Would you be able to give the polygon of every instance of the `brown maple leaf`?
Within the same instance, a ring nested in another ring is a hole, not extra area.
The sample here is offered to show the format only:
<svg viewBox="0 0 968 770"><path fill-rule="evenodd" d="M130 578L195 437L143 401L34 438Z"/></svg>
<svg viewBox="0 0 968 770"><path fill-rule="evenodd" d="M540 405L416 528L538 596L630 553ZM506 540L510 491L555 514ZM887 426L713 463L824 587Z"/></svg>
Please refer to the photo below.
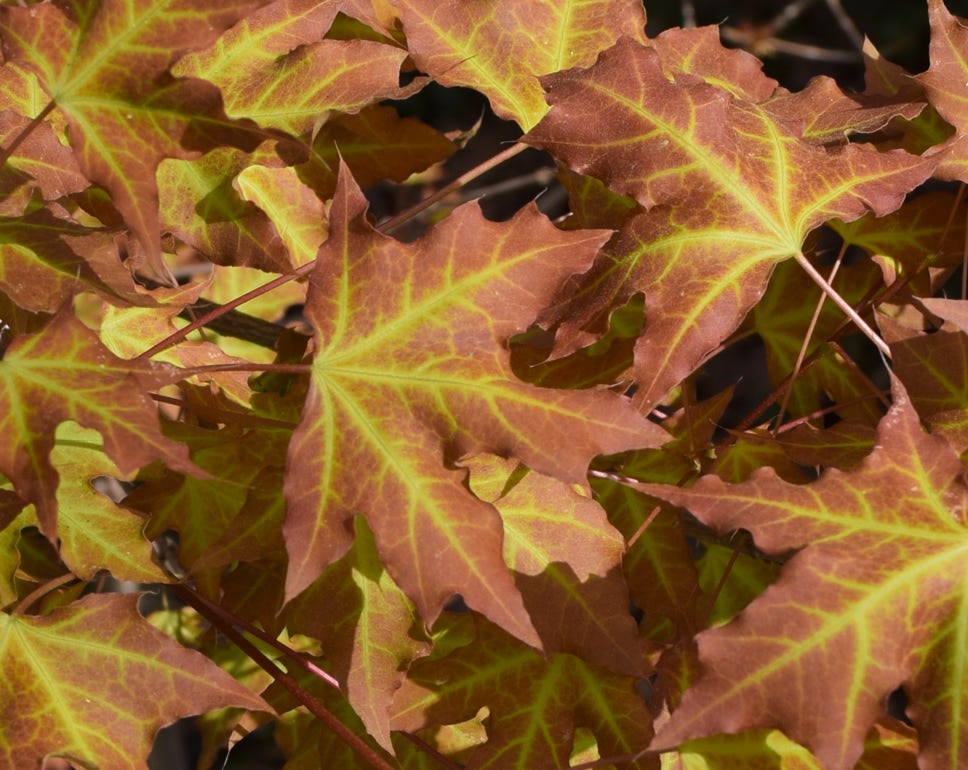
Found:
<svg viewBox="0 0 968 770"><path fill-rule="evenodd" d="M865 735L883 711L885 698L901 684L910 697L908 712L919 732L921 767L964 767L968 761L968 681L964 675L968 562L968 487L962 462L944 438L925 434L901 384L894 380L894 404L877 429L874 451L853 471L827 470L815 484L796 485L781 481L771 469L759 469L744 483L732 485L708 475L688 489L659 485L638 485L643 491L687 508L700 520L724 533L747 528L762 551L778 555L802 548L784 567L779 578L732 623L697 636L703 675L658 735L653 748L666 749L694 737L743 731L756 727L775 727L809 748L831 770L851 769L863 751Z"/></svg>
<svg viewBox="0 0 968 770"><path fill-rule="evenodd" d="M518 459L534 469L572 483L581 483L593 455L663 442L665 432L636 413L624 399L606 390L558 391L527 385L512 375L506 344L509 337L523 330L565 277L586 267L607 233L600 231L562 232L530 206L503 225L484 220L476 204L464 205L415 244L407 245L378 234L365 220L366 201L344 168L331 212L330 239L321 247L309 288L306 314L316 329L316 348L306 409L290 444L285 487L288 506L285 532L290 561L286 592L291 598L350 547L352 514L365 514L387 570L430 625L449 596L460 592L469 604L529 643L540 644L502 557L502 525L494 508L472 496L463 483L465 474L452 464L464 455L487 452Z"/></svg>
<svg viewBox="0 0 968 770"><path fill-rule="evenodd" d="M56 495L58 475L49 458L57 425L67 419L98 430L104 439L104 451L125 475L159 458L171 467L191 473L206 475L189 460L187 447L164 436L159 427L157 409L147 392L180 379L175 369L165 365L137 360L128 362L113 355L95 335L68 310L63 310L36 334L18 336L12 342L0 362L0 426L8 440L0 443L0 470L12 480L15 490L25 500L35 504L42 530L52 541L56 541Z"/></svg>
<svg viewBox="0 0 968 770"><path fill-rule="evenodd" d="M641 290L646 296L646 328L636 347L637 401L651 406L691 371L738 326L747 312L762 296L774 265L799 255L807 233L830 218L855 219L870 209L882 215L900 206L906 193L928 177L935 162L899 151L884 153L859 145L819 146L803 137L803 122L779 116L729 83L726 88L687 73L670 82L658 50L624 38L587 70L572 70L542 78L552 110L524 139L550 152L575 171L600 178L611 190L634 197L647 210L631 219L605 248L588 274L571 286L541 318L543 325L561 324L559 350L565 353L588 341L583 331L601 332L608 313ZM692 54L722 60L719 44L705 37ZM857 125L867 126L868 116L858 109ZM843 115L839 126L850 127Z"/></svg>

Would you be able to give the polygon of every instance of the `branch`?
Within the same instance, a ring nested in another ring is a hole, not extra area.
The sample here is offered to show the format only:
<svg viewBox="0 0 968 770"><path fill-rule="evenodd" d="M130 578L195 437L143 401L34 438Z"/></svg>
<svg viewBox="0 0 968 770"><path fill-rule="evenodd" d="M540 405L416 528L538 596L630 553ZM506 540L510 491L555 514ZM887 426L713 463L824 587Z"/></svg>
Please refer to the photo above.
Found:
<svg viewBox="0 0 968 770"><path fill-rule="evenodd" d="M174 593L194 608L230 639L258 665L291 694L353 751L366 765L377 770L397 770L386 759L345 725L315 696L300 685L296 679L283 671L240 632L236 628L234 622L227 622L225 616L229 614L183 584L176 584L171 586Z"/></svg>

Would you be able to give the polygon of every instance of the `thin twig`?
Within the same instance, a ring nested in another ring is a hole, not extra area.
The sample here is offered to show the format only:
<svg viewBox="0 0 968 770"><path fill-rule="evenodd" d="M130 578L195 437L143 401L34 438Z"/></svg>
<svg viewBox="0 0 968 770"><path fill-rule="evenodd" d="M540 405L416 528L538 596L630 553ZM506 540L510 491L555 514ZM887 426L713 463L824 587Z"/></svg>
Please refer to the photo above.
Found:
<svg viewBox="0 0 968 770"><path fill-rule="evenodd" d="M628 541L626 547L626 551L630 550L638 540L645 532L661 511L661 506L657 505L651 512Z"/></svg>
<svg viewBox="0 0 968 770"><path fill-rule="evenodd" d="M79 579L77 576L69 572L44 583L26 596L14 609L11 614L17 616L24 614L27 609L42 597L62 586Z"/></svg>
<svg viewBox="0 0 968 770"><path fill-rule="evenodd" d="M832 63L847 64L858 62L863 57L859 51L840 49L832 49L814 45L774 38L770 42L775 52L815 61L820 61Z"/></svg>
<svg viewBox="0 0 968 770"><path fill-rule="evenodd" d="M734 566L740 555L740 551L734 548L720 578L717 585L709 597L709 606L704 610L704 615L699 624L699 628L706 628L712 615L713 610L720 594L725 586L727 580Z"/></svg>
<svg viewBox="0 0 968 770"><path fill-rule="evenodd" d="M301 666L305 670L312 675L317 677L335 689L340 690L340 684L332 675L317 666L287 645L240 617L233 614L194 591L191 593L201 602L207 605L212 612L222 618L225 623L237 626L266 644L273 647ZM192 590L183 585L186 590Z"/></svg>
<svg viewBox="0 0 968 770"><path fill-rule="evenodd" d="M798 0L787 5L767 23L750 29L722 26L721 31L722 37L729 42L739 45L761 57L782 53L816 61L825 61L835 63L853 63L861 58L860 50L863 45L863 38L839 4L839 0L827 0L827 5L844 31L856 46L858 50L847 50L833 49L786 40L778 36L816 2L816 0Z"/></svg>
<svg viewBox="0 0 968 770"><path fill-rule="evenodd" d="M758 417L762 414L773 404L782 397L786 390L792 387L794 380L792 372L765 398L732 430L737 433L742 433L753 427ZM819 362L819 348L801 365L801 374Z"/></svg>
<svg viewBox="0 0 968 770"><path fill-rule="evenodd" d="M838 403L815 411L803 416L794 419L780 426L777 432L778 435L785 433L803 424L807 424L847 407L863 403L872 399L886 400L886 397L890 395L890 391L883 391L879 394L861 396L844 402Z"/></svg>
<svg viewBox="0 0 968 770"><path fill-rule="evenodd" d="M864 43L864 36L856 26L843 8L840 0L826 0L826 4L841 28L858 51L862 50Z"/></svg>
<svg viewBox="0 0 968 770"><path fill-rule="evenodd" d="M196 609L232 641L258 665L291 694L353 751L365 763L376 770L395 770L395 768L374 749L345 725L315 696L300 685L297 680L280 669L277 664L268 658L231 623L226 623L221 612L216 612L216 606L206 600L184 585L176 584L171 587L174 593Z"/></svg>
<svg viewBox="0 0 968 770"><path fill-rule="evenodd" d="M316 263L316 259L306 263L290 273L278 277L224 304L217 307L154 345L140 354L138 358L148 358L182 340L192 332L210 323L215 319L240 306L284 284L305 276L312 272Z"/></svg>
<svg viewBox="0 0 968 770"><path fill-rule="evenodd" d="M376 228L382 233L390 234L418 214L429 208L452 192L464 186L470 181L480 176L524 151L532 148L524 144L516 143L452 181L415 205L392 217L381 222Z"/></svg>
<svg viewBox="0 0 968 770"><path fill-rule="evenodd" d="M777 36L783 32L816 2L816 0L795 0L795 2L788 2L786 5L766 26L769 30L770 36Z"/></svg>
<svg viewBox="0 0 968 770"><path fill-rule="evenodd" d="M463 201L477 199L504 194L529 187L541 186L546 187L554 180L557 173L556 169L542 166L531 172L481 187L471 188L466 191L466 195L462 196Z"/></svg>
<svg viewBox="0 0 968 770"><path fill-rule="evenodd" d="M776 53L782 53L815 61L824 61L834 63L855 63L861 58L861 53L856 51L839 49L831 49L818 46L790 41L774 37L764 37L748 31L729 27L721 27L721 36L727 41L743 47L762 58L770 56Z"/></svg>
<svg viewBox="0 0 968 770"><path fill-rule="evenodd" d="M797 252L794 256L796 260L812 279L848 317L869 340L889 359L891 355L890 348L878 334L865 322L854 308L841 297L839 293L830 286L824 278L801 252Z"/></svg>
<svg viewBox="0 0 968 770"><path fill-rule="evenodd" d="M840 27L859 51L864 47L864 33L859 30L838 0L827 0L827 5Z"/></svg>
<svg viewBox="0 0 968 770"><path fill-rule="evenodd" d="M885 408L890 408L890 400L885 396L885 392L880 389L873 383L869 377L847 353L837 340L831 340L828 344L843 360L845 365L855 373L866 386L869 392L880 400Z"/></svg>
<svg viewBox="0 0 968 770"><path fill-rule="evenodd" d="M792 386L785 390L777 417L776 428L778 429L788 406L793 390L792 383L799 375L800 370L825 302L826 296L822 291L821 293L806 332L790 377ZM847 249L847 243L843 242L827 281L832 285L841 265ZM774 430L774 437L777 431Z"/></svg>
<svg viewBox="0 0 968 770"><path fill-rule="evenodd" d="M300 375L310 373L311 366L306 364L259 363L244 362L214 364L180 369L179 374L185 378L219 372L269 372Z"/></svg>
<svg viewBox="0 0 968 770"><path fill-rule="evenodd" d="M23 141L28 137L56 106L56 102L52 101L45 106L41 112L26 125L10 143L8 146L0 150L0 167L2 167L10 158Z"/></svg>
<svg viewBox="0 0 968 770"><path fill-rule="evenodd" d="M682 0L681 4L682 24L683 28L692 29L697 26L695 8L693 0Z"/></svg>

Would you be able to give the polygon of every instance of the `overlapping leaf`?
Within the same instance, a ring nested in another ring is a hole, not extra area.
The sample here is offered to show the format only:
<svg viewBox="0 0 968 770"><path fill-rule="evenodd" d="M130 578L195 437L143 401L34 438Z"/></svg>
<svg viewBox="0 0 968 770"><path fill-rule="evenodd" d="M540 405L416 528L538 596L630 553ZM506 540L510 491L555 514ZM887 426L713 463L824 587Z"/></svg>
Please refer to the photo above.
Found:
<svg viewBox="0 0 968 770"><path fill-rule="evenodd" d="M471 469L470 486L477 496L496 505L504 528L504 554L506 563L512 569L527 610L548 652L568 652L620 674L634 675L643 673L644 667L635 625L629 610L629 596L620 568L624 544L619 532L611 527L600 504L578 493L560 481L533 472L515 473L515 463L485 455L463 460L461 464ZM580 550L573 547L575 541L584 543Z"/></svg>
<svg viewBox="0 0 968 770"><path fill-rule="evenodd" d="M920 296L929 296L933 291L931 274L924 268L952 268L960 264L965 238L965 222L968 212L962 200L950 192L939 191L924 194L907 201L895 212L885 217L866 216L849 223L833 220L829 224L843 239L846 244L863 249L881 268L885 282L889 285L900 279L908 282L909 290Z"/></svg>
<svg viewBox="0 0 968 770"><path fill-rule="evenodd" d="M670 83L656 50L625 39L603 54L592 69L570 71L542 79L553 109L525 139L548 150L574 170L600 178L610 188L633 197L651 209L631 220L606 248L577 290L542 317L546 323L564 322L564 347L574 346L577 332L601 323L604 314L640 289L646 291L646 329L635 350L641 403L652 404L693 369L738 323L762 293L774 265L799 253L807 232L830 218L856 219L869 209L883 215L897 207L908 191L930 174L932 162L898 151L883 154L862 146L818 147L803 138L800 123L776 117L761 105L693 77ZM707 46L694 54L719 58L719 50Z"/></svg>
<svg viewBox="0 0 968 770"><path fill-rule="evenodd" d="M908 710L918 730L922 766L958 768L968 761L966 649L962 642L968 622L965 610L966 516L968 493L963 466L945 439L925 435L902 387L895 381L894 404L879 426L874 451L857 469L846 473L830 469L814 485L798 486L781 482L771 470L762 470L740 485L729 485L710 475L688 489L647 485L648 492L684 506L704 522L724 532L741 527L750 530L759 548L772 554L804 549L787 563L779 579L731 624L697 636L704 674L657 738L657 747L669 747L689 737L774 725L808 748L831 770L850 769L862 753L864 736L882 712L885 697L902 683L912 700ZM817 708L816 695L824 692L824 707Z"/></svg>
<svg viewBox="0 0 968 770"><path fill-rule="evenodd" d="M218 134L218 141L239 142L243 139L222 114L218 89L202 81L172 78L166 71L182 52L207 45L248 10L263 4L266 0L233 0L212 5L191 0L106 0L102 2L75 0L65 4L44 3L0 9L0 30L6 59L34 74L51 106L57 108L70 127L70 138L81 169L93 181L107 187L126 221L142 242L156 277L167 278L167 271L160 259L158 199L154 171L163 157L190 157Z"/></svg>
<svg viewBox="0 0 968 770"><path fill-rule="evenodd" d="M52 201L71 193L79 192L89 186L90 182L82 173L71 150L61 144L50 124L42 123L26 134L21 143L21 149L14 149L12 156L0 173L0 212L6 216L14 216L26 213L33 195L38 190L44 201ZM31 120L13 111L13 105L9 104L8 108L0 112L0 145L12 149L14 141L25 132ZM33 112L28 106L26 112Z"/></svg>
<svg viewBox="0 0 968 770"><path fill-rule="evenodd" d="M326 570L314 584L287 608L288 627L292 632L306 634L321 641L344 693L370 734L386 749L392 752L390 737L390 701L403 682L408 664L429 652L429 644L423 639L413 606L388 576L380 563L372 534L358 518L354 545L344 558Z"/></svg>
<svg viewBox="0 0 968 770"><path fill-rule="evenodd" d="M97 479L118 479L123 475L104 455L97 431L83 429L68 421L57 428L57 442L51 453L51 461L62 476L57 492L59 553L64 562L77 577L92 581L99 570L108 570L116 579L145 583L164 583L165 577L158 565L153 562L151 545L145 536L143 518L119 505L95 485Z"/></svg>
<svg viewBox="0 0 968 770"><path fill-rule="evenodd" d="M945 436L958 453L968 450L968 335L962 331L939 331L932 335L915 335L892 343L895 373L907 387L913 403L931 431Z"/></svg>
<svg viewBox="0 0 968 770"><path fill-rule="evenodd" d="M642 4L634 0L594 0L587 2L562 4L551 0L537 0L522 5L494 4L488 7L451 0L401 0L395 4L399 9L410 52L419 68L441 84L473 87L488 96L495 112L503 117L514 120L526 130L534 126L547 110L537 77L571 67L589 66L601 51L609 47L622 35L643 39L645 16Z"/></svg>
<svg viewBox="0 0 968 770"><path fill-rule="evenodd" d="M147 769L146 759L157 731L177 718L227 706L269 711L267 704L199 653L185 649L150 626L136 611L138 596L91 595L44 618L0 614L0 759L9 768L38 767L46 755L61 756L81 766L110 770Z"/></svg>
<svg viewBox="0 0 968 770"><path fill-rule="evenodd" d="M338 114L324 124L314 138L312 155L309 162L300 168L300 173L320 196L329 199L334 193L340 158L348 165L361 187L365 189L383 179L402 182L412 174L423 170L448 157L457 149L455 143L426 124L411 118L402 118L392 106L374 105L352 115Z"/></svg>
<svg viewBox="0 0 968 770"><path fill-rule="evenodd" d="M447 654L416 662L394 699L391 727L412 731L429 724L453 724L474 718L482 707L488 708L487 742L474 751L466 767L523 770L555 769L568 766L576 727L585 727L596 737L600 756L627 755L643 749L651 736L651 720L632 679L612 675L578 658L563 654L553 654L546 659L482 619L445 617L447 630L473 623L473 641ZM656 757L647 757L625 764L629 767L643 770L659 767Z"/></svg>
<svg viewBox="0 0 968 770"><path fill-rule="evenodd" d="M566 276L584 268L605 236L601 231L561 232L530 207L503 225L484 221L476 205L464 206L413 246L378 235L364 220L365 200L344 170L331 213L330 238L321 248L305 311L317 334L311 386L303 418L290 444L285 490L288 504L285 532L290 559L287 593L294 596L348 548L352 538L345 526L355 512L364 512L388 572L416 605L423 620L431 624L451 594L461 593L469 604L529 643L539 644L502 557L501 521L492 507L469 494L452 463L464 455L486 451L516 458L535 469L570 482L581 482L593 455L662 441L663 432L637 415L622 399L605 390L551 391L520 383L512 375L505 345L509 336L521 331Z"/></svg>
<svg viewBox="0 0 968 770"><path fill-rule="evenodd" d="M170 468L154 467L143 473L139 487L126 499L126 504L152 516L146 531L154 539L170 528L180 533L179 557L183 566L190 571L212 570L238 560L254 560L270 554L281 546L278 530L282 515L277 506L264 505L263 495L274 493L278 499L285 442L288 434L272 430L244 430L228 428L218 431L175 425L171 431L192 445L192 460L212 476L202 480ZM218 573L216 569L214 575L210 572L204 587L210 588ZM198 520L197 511L206 511L203 520ZM254 497L259 503L249 506Z"/></svg>
<svg viewBox="0 0 968 770"><path fill-rule="evenodd" d="M0 426L9 440L0 443L0 470L12 480L15 489L24 499L35 504L43 533L52 539L56 536L56 492L59 475L49 460L57 424L69 419L100 432L104 440L104 450L122 473L129 473L158 458L186 472L200 472L189 459L186 447L163 436L159 428L157 410L147 391L177 379L173 371L160 365L125 361L114 356L103 346L98 338L68 311L60 313L40 332L15 338L0 364Z"/></svg>
<svg viewBox="0 0 968 770"><path fill-rule="evenodd" d="M203 78L221 88L228 115L252 119L262 127L279 129L295 136L310 133L322 125L330 111L351 113L382 99L400 97L403 93L398 84L400 67L407 52L390 45L364 40L323 40L322 36L338 9L338 3L277 2L248 17L207 49L184 56L172 70L176 75Z"/></svg>
<svg viewBox="0 0 968 770"><path fill-rule="evenodd" d="M968 80L968 61L965 56L968 51L968 28L948 11L942 0L928 0L929 16L931 31L930 53L931 65L928 71L918 77L933 105L941 116L958 130L939 150L942 160L937 173L943 178L965 180L968 176L968 153L964 132L968 125L968 100L965 95L963 84Z"/></svg>
<svg viewBox="0 0 968 770"><path fill-rule="evenodd" d="M238 173L252 163L253 157L234 148L217 148L200 158L192 160L166 159L159 164L157 172L161 224L214 263L257 267L267 271L288 269L289 263L280 235L264 212L241 198L232 183Z"/></svg>
<svg viewBox="0 0 968 770"><path fill-rule="evenodd" d="M104 230L92 230L56 217L49 211L42 209L24 216L0 217L0 290L22 309L54 313L73 296L82 291L94 291L105 297L126 300L133 304L149 304L149 300L137 295L129 271L122 266L111 234Z"/></svg>
<svg viewBox="0 0 968 770"><path fill-rule="evenodd" d="M326 218L323 203L310 188L299 180L294 170L290 168L269 168L262 166L250 166L237 175L234 185L243 199L258 206L276 226L288 254L288 270L302 265L314 258L319 247L326 237Z"/></svg>
<svg viewBox="0 0 968 770"><path fill-rule="evenodd" d="M664 766L662 770L825 770L824 765L806 749L796 744L777 730L757 730L738 736L721 736L693 741ZM853 770L917 770L917 742L910 727L894 720L885 719L871 730L865 743L865 754Z"/></svg>

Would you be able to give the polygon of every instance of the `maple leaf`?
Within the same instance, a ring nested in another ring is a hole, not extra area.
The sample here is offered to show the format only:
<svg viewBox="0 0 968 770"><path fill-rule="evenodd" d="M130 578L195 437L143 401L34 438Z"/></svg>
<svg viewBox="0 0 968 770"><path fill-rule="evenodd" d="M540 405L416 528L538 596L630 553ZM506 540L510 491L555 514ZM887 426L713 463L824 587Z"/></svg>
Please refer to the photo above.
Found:
<svg viewBox="0 0 968 770"><path fill-rule="evenodd" d="M234 178L254 160L253 156L233 148L217 148L195 160L165 159L159 164L156 175L159 191L159 204L162 226L192 246L214 263L257 267L267 271L292 269L278 231L263 211L242 199L233 185Z"/></svg>
<svg viewBox="0 0 968 770"><path fill-rule="evenodd" d="M104 450L124 475L158 458L166 461L171 467L190 473L201 473L189 459L186 447L161 435L156 408L147 391L179 379L172 369L158 364L120 359L111 354L94 334L67 310L60 312L38 333L15 337L0 363L0 427L10 439L0 444L0 470L9 477L21 498L36 505L41 530L54 542L56 535L56 492L59 475L49 459L57 424L69 419L100 432L104 441Z"/></svg>
<svg viewBox="0 0 968 770"><path fill-rule="evenodd" d="M569 169L564 168L559 171L558 178L569 195L569 205L571 212L561 225L567 229L593 229L600 228L618 230L635 213L641 208L635 201L626 196L622 196L604 186L602 182L594 177L577 174Z"/></svg>
<svg viewBox="0 0 968 770"><path fill-rule="evenodd" d="M280 483L287 433L283 431L224 428L218 431L175 423L169 429L170 433L190 445L193 462L212 475L203 479L164 467L151 467L139 475L141 483L125 500L125 505L151 515L146 531L149 537L156 538L169 529L179 532L179 561L205 589L210 589L213 595L221 573L220 568L234 561L259 559L281 546L279 531L281 513L276 506L262 506L264 494L280 496ZM198 510L207 512L199 522Z"/></svg>
<svg viewBox="0 0 968 770"><path fill-rule="evenodd" d="M8 298L24 309L53 313L65 304L69 298L82 291L94 291L105 297L126 300L133 304L149 304L150 300L137 296L130 272L121 264L112 234L105 230L86 228L54 216L47 210L41 209L26 215L9 218L0 216L0 288Z"/></svg>
<svg viewBox="0 0 968 770"><path fill-rule="evenodd" d="M249 201L261 208L275 225L290 257L284 270L289 270L304 264L314 258L319 247L326 237L326 218L323 203L309 187L301 182L293 168L270 168L254 165L240 171L234 183L243 200Z"/></svg>
<svg viewBox="0 0 968 770"><path fill-rule="evenodd" d="M546 652L568 652L620 674L639 675L644 671L639 640L629 608L628 590L620 570L624 544L619 532L612 528L601 505L553 478L517 469L515 462L487 455L463 459L459 464L472 470L469 485L478 497L493 503L500 513L504 532L504 555ZM574 542L583 542L581 550L573 549Z"/></svg>
<svg viewBox="0 0 968 770"><path fill-rule="evenodd" d="M780 480L771 469L760 469L746 483L731 485L709 475L687 489L641 484L643 491L688 508L698 519L722 532L746 527L762 552L776 554L802 549L786 564L779 578L731 624L697 635L703 674L657 737L654 748L669 748L685 740L721 732L736 733L755 727L774 726L815 753L825 767L835 770L852 768L862 752L864 737L882 711L887 695L902 684L911 699L908 711L919 733L921 766L956 768L968 762L968 732L964 645L960 641L965 629L965 554L968 544L964 520L968 499L964 467L945 439L924 434L900 381L894 380L894 404L878 427L874 451L853 471L828 470L812 485L792 485ZM814 701L817 692L825 693L823 709Z"/></svg>
<svg viewBox="0 0 968 770"><path fill-rule="evenodd" d="M765 109L779 118L802 122L801 136L817 144L843 144L849 133L874 133L896 117L914 119L926 106L922 90L909 88L900 93L893 91L877 91L861 93L844 93L832 78L821 76L812 78L802 91L791 93L762 72L763 61L744 50L723 48L720 44L720 29L715 26L689 29L674 28L665 31L648 43L658 52L663 68L670 80L680 79L683 74L695 75L740 99L762 104Z"/></svg>
<svg viewBox="0 0 968 770"><path fill-rule="evenodd" d="M30 198L36 188L45 201L52 201L71 193L81 192L91 184L82 173L71 150L60 143L51 125L43 122L26 136L21 143L21 149L15 149L0 174L0 206L4 215L15 216L25 214L30 204ZM30 122L29 118L19 115L11 109L5 109L0 112L0 147L13 148L14 142L25 130ZM13 195L17 191L22 191L21 195Z"/></svg>
<svg viewBox="0 0 968 770"><path fill-rule="evenodd" d="M680 77L684 74L694 76L715 85L740 99L755 102L762 102L776 95L780 83L764 74L762 61L747 51L726 48L720 44L720 30L715 25L690 29L673 28L663 32L647 42L659 55L663 69L670 81Z"/></svg>
<svg viewBox="0 0 968 770"><path fill-rule="evenodd" d="M159 583L165 580L164 572L153 562L151 545L145 536L143 518L119 505L91 483L99 477L118 479L123 475L104 455L100 437L96 431L81 428L70 421L57 426L56 441L50 459L62 477L57 491L59 554L74 575L86 580L93 580L97 571L107 569L116 579L144 583Z"/></svg>
<svg viewBox="0 0 968 770"><path fill-rule="evenodd" d="M715 603L710 606L709 601L703 601L704 619L708 627L719 626L729 621L765 590L776 578L780 570L780 564L737 552L736 548L710 543L705 545L705 551L696 564L700 586L705 600L713 599Z"/></svg>
<svg viewBox="0 0 968 770"><path fill-rule="evenodd" d="M18 600L18 582L15 577L20 564L20 556L17 547L22 529L33 524L34 518L29 508L25 510L22 501L19 505L19 511L10 510L14 501L20 499L7 489L1 489L0 494L0 509L5 526L0 531L0 607L7 607Z"/></svg>
<svg viewBox="0 0 968 770"><path fill-rule="evenodd" d="M454 0L398 0L395 4L399 9L410 52L419 68L443 85L464 86L474 88L487 96L496 115L516 121L526 130L534 126L548 110L536 76L591 64L599 53L613 44L622 34L644 39L645 15L643 5L636 0L594 0L580 3L532 2L522 5L493 5L488 9Z"/></svg>
<svg viewBox="0 0 968 770"><path fill-rule="evenodd" d="M828 428L820 429L808 424L802 424L791 430L781 434L779 442L785 454L794 462L801 466L851 468L855 467L872 451L875 429L868 420L845 419ZM897 362L894 360L894 370L897 375ZM920 411L912 395L912 401Z"/></svg>
<svg viewBox="0 0 968 770"><path fill-rule="evenodd" d="M895 374L905 385L915 407L932 433L942 434L959 454L968 449L968 381L964 375L968 368L968 336L962 331L940 330L931 335L914 335L902 340L892 341L891 346ZM935 312L941 307L967 304L961 301L947 300L936 300L927 305Z"/></svg>
<svg viewBox="0 0 968 770"><path fill-rule="evenodd" d="M531 468L570 482L582 482L591 456L662 441L665 432L639 415L621 398L605 390L557 391L530 386L513 378L506 346L508 338L523 329L564 278L586 266L606 235L600 231L561 232L530 206L503 225L484 220L476 204L462 206L413 246L377 234L365 220L366 201L344 167L330 215L330 237L320 250L304 310L317 335L310 387L302 419L290 442L285 488L288 505L285 533L290 562L286 594L292 598L349 548L352 537L346 526L355 512L365 514L386 569L430 625L449 596L460 592L468 603L531 644L538 642L502 557L501 521L493 508L471 495L462 482L464 474L448 466L464 455L488 452L519 459Z"/></svg>
<svg viewBox="0 0 968 770"><path fill-rule="evenodd" d="M682 74L695 75L743 100L758 103L777 117L802 122L801 135L812 142L843 144L848 133L873 133L898 116L912 120L926 107L922 90L908 88L900 94L894 91L844 93L832 78L821 76L812 78L802 91L791 93L762 72L763 62L746 51L723 48L719 43L721 30L713 26L692 29L674 28L666 31L648 42L658 52L663 68L670 80L681 78Z"/></svg>
<svg viewBox="0 0 968 770"><path fill-rule="evenodd" d="M163 157L192 157L217 133L220 142L252 141L223 116L218 89L204 81L172 78L167 69L184 52L205 46L248 11L266 0L230 0L213 5L192 0L106 0L99 2L76 0L67 4L44 3L0 9L0 31L6 60L34 75L49 102L44 114L57 107L69 126L70 139L83 174L109 190L114 202L144 247L153 276L167 281L169 275L160 255L158 204L155 169Z"/></svg>
<svg viewBox="0 0 968 770"><path fill-rule="evenodd" d="M884 217L865 216L849 223L833 220L827 224L849 245L862 248L881 269L885 283L889 285L900 279L908 280L908 291L927 298L934 293L930 272L925 267L954 268L961 264L965 232L965 221L968 209L952 192L937 191L924 194L907 201L896 211ZM898 299L904 298L907 294L900 294Z"/></svg>
<svg viewBox="0 0 968 770"><path fill-rule="evenodd" d="M344 693L368 731L381 746L392 753L389 702L406 677L406 669L413 660L429 653L429 644L420 638L419 622L413 606L382 568L371 533L358 517L355 528L356 535L352 548L339 562L330 566L317 581L286 608L287 628L293 633L305 634L320 640Z"/></svg>
<svg viewBox="0 0 968 770"><path fill-rule="evenodd" d="M576 727L585 727L595 736L601 756L631 754L644 748L652 733L651 718L631 678L608 673L579 658L559 653L545 658L479 617L443 615L434 643L444 651L413 663L406 680L393 699L391 722L393 729L415 731L429 724L453 724L474 718L481 708L488 708L487 742L473 751L467 764L468 769L550 770L568 766ZM646 757L627 764L631 769L650 770L659 767L656 757ZM454 631L460 640L451 650L445 636Z"/></svg>
<svg viewBox="0 0 968 770"><path fill-rule="evenodd" d="M229 705L270 712L268 705L199 653L183 648L148 624L137 612L137 595L90 595L43 618L0 613L0 757L9 768L37 767L45 756L61 756L82 766L108 770L147 769L147 759L156 730L182 717Z"/></svg>
<svg viewBox="0 0 968 770"><path fill-rule="evenodd" d="M809 231L830 218L853 219L870 210L882 215L900 206L905 193L927 177L934 162L899 151L884 153L858 145L819 147L802 138L802 124L778 117L762 105L693 77L670 83L657 50L623 38L588 70L574 70L542 78L552 110L523 140L547 150L575 171L601 178L610 189L629 195L649 209L630 220L600 255L589 274L542 315L542 324L564 323L563 350L578 346L582 329L600 326L605 314L639 290L646 294L646 327L636 349L637 401L650 406L692 370L739 324L747 311L761 296L774 265L798 255ZM696 50L693 55L720 56L718 47Z"/></svg>
<svg viewBox="0 0 968 770"><path fill-rule="evenodd" d="M656 500L618 483L596 479L594 485L598 498L609 513L609 518L624 533L628 545L622 562L631 598L644 613L639 632L648 639L661 643L671 643L681 639L688 639L696 631L697 581L696 568L683 531L681 517L667 505L664 510L657 506Z"/></svg>
<svg viewBox="0 0 968 770"><path fill-rule="evenodd" d="M931 35L929 51L931 65L927 71L918 76L918 81L924 88L932 104L940 115L957 130L948 141L935 150L941 159L936 175L943 179L968 179L968 152L964 130L968 123L968 101L965 97L963 84L968 78L968 65L964 53L968 48L968 28L948 11L942 0L929 0L928 6Z"/></svg>
<svg viewBox="0 0 968 770"><path fill-rule="evenodd" d="M346 163L360 186L365 189L383 180L402 182L412 174L424 170L453 154L457 148L454 142L424 123L414 119L401 117L395 108L382 105L372 105L353 115L336 114L322 126L314 138L311 159L299 168L300 176L325 200L333 197L340 158Z"/></svg>
<svg viewBox="0 0 968 770"><path fill-rule="evenodd" d="M351 113L382 99L403 97L408 91L399 87L400 67L408 53L401 48L367 40L339 40L321 39L338 8L336 3L297 3L291 9L289 3L275 2L253 14L222 36L210 48L183 56L171 71L176 75L203 79L217 85L223 94L227 115L252 119L264 128L275 128L296 136L315 132L331 112Z"/></svg>
<svg viewBox="0 0 968 770"><path fill-rule="evenodd" d="M765 103L764 107L778 117L789 120L803 121L802 138L818 144L843 144L847 136L853 134L872 134L883 128L895 118L915 119L925 107L925 101L899 102L895 97L867 94L846 94L832 78L820 76L812 79L804 90L796 93L779 93Z"/></svg>
<svg viewBox="0 0 968 770"><path fill-rule="evenodd" d="M968 303L964 300L925 297L923 301L925 307L932 313L949 322L963 332L968 333Z"/></svg>

